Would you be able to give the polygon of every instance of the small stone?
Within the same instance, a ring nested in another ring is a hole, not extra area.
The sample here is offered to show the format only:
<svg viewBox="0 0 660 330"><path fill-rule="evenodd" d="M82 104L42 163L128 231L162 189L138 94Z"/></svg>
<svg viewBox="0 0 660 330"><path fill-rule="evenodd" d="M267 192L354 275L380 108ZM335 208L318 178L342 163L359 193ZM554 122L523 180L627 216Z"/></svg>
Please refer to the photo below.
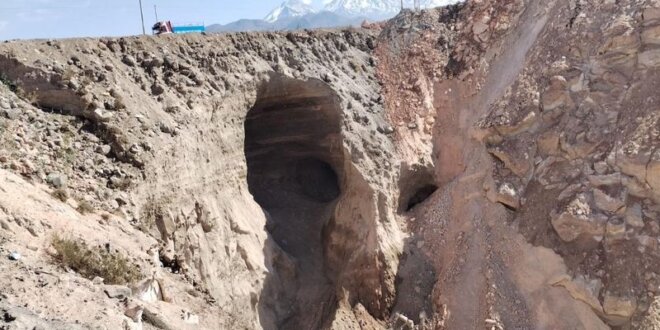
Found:
<svg viewBox="0 0 660 330"><path fill-rule="evenodd" d="M126 309L124 313L124 315L131 319L134 322L141 322L144 309L142 306L136 305L137 306L132 306Z"/></svg>
<svg viewBox="0 0 660 330"><path fill-rule="evenodd" d="M395 131L393 127L389 125L384 125L386 126L379 126L377 130L381 133L387 135L394 133L394 131Z"/></svg>
<svg viewBox="0 0 660 330"><path fill-rule="evenodd" d="M119 208L120 207L119 203L115 200L112 200L108 202L108 205L110 209L115 210Z"/></svg>
<svg viewBox="0 0 660 330"><path fill-rule="evenodd" d="M14 232L11 229L11 228L7 222L3 219L0 219L0 228L1 228L7 231Z"/></svg>
<svg viewBox="0 0 660 330"><path fill-rule="evenodd" d="M606 162L602 161L594 164L594 169L596 172L597 173L601 175L606 174L609 169L609 167Z"/></svg>
<svg viewBox="0 0 660 330"><path fill-rule="evenodd" d="M104 279L101 277L97 276L92 279L92 283L95 285L102 285L104 283Z"/></svg>
<svg viewBox="0 0 660 330"><path fill-rule="evenodd" d="M604 312L609 316L619 317L623 318L628 319L632 316L636 309L637 305L635 299L631 297L627 297L619 296L612 294L611 292L607 292L604 297L603 308Z"/></svg>
<svg viewBox="0 0 660 330"><path fill-rule="evenodd" d="M161 122L159 126L161 132L168 134L173 134L176 129L170 125L169 125L165 122Z"/></svg>
<svg viewBox="0 0 660 330"><path fill-rule="evenodd" d="M135 58L129 55L125 55L122 59L122 62L127 65L133 67L131 66L135 66L136 62Z"/></svg>
<svg viewBox="0 0 660 330"><path fill-rule="evenodd" d="M109 298L115 298L121 300L128 298L132 295L132 290L129 288L125 286L117 285L106 285L104 289L104 291Z"/></svg>
<svg viewBox="0 0 660 330"><path fill-rule="evenodd" d="M625 231L626 227L623 219L616 217L609 220L606 226L606 234L608 238L614 240L623 238L625 235Z"/></svg>
<svg viewBox="0 0 660 330"><path fill-rule="evenodd" d="M197 315L186 311L186 312L183 313L182 318L184 322L184 323L189 324L195 324L193 325L199 324L199 316Z"/></svg>
<svg viewBox="0 0 660 330"><path fill-rule="evenodd" d="M94 119L100 122L107 122L111 120L113 116L113 114L112 113L100 108L96 108L98 109L94 110L93 115Z"/></svg>
<svg viewBox="0 0 660 330"><path fill-rule="evenodd" d="M644 227L644 223L642 213L642 208L640 204L636 203L626 209L625 216L625 221L628 225L636 228L640 228Z"/></svg>
<svg viewBox="0 0 660 330"><path fill-rule="evenodd" d="M621 179L621 175L618 173L612 173L614 174L604 175L589 175L588 179L592 185L596 187L607 186L612 186L621 184L622 180Z"/></svg>
<svg viewBox="0 0 660 330"><path fill-rule="evenodd" d="M13 251L15 252L11 252L8 257L9 257L9 260L16 261L20 260L22 257L20 253Z"/></svg>
<svg viewBox="0 0 660 330"><path fill-rule="evenodd" d="M18 109L4 109L0 111L3 117L12 120L18 119L20 117L21 111Z"/></svg>
<svg viewBox="0 0 660 330"><path fill-rule="evenodd" d="M66 187L67 183L67 177L64 175L57 173L52 173L47 176L46 181L47 182L51 185L56 188L61 188Z"/></svg>
<svg viewBox="0 0 660 330"><path fill-rule="evenodd" d="M111 151L112 149L110 145L101 145L96 148L96 152L103 155L108 155Z"/></svg>
<svg viewBox="0 0 660 330"><path fill-rule="evenodd" d="M161 85L155 84L154 83L151 87L151 91L154 96L157 96L163 94L165 90L164 89Z"/></svg>

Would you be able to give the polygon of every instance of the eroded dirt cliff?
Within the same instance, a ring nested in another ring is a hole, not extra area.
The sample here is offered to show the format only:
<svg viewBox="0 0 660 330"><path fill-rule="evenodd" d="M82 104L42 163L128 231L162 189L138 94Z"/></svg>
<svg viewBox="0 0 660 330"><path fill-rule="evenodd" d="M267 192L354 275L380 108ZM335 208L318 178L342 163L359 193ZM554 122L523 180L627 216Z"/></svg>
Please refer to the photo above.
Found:
<svg viewBox="0 0 660 330"><path fill-rule="evenodd" d="M660 200L660 114L656 91L660 74L660 3L652 0L589 1L477 0L418 13L404 12L390 21L351 30L6 42L0 46L0 165L0 252L11 257L0 260L3 275L0 302L6 328L50 328L361 329L534 329L658 328L658 251ZM100 276L85 276L80 263L66 263L56 243L61 237L99 247L100 253L123 256L139 270L137 278L118 285Z"/></svg>

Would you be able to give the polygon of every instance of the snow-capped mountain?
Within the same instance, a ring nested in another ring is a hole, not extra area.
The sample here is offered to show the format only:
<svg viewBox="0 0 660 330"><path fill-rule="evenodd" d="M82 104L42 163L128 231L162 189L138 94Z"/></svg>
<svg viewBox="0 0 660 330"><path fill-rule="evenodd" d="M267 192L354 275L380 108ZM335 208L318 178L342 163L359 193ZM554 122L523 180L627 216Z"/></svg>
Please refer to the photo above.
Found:
<svg viewBox="0 0 660 330"><path fill-rule="evenodd" d="M287 0L273 10L262 20L254 19L243 19L223 25L217 24L207 27L207 31L212 32L243 31L288 30L312 28L325 28L345 26L358 26L364 20L382 20L392 18L401 11L402 0ZM422 9L448 5L462 1L460 0L419 0L419 4ZM403 0L403 7L413 9L415 0Z"/></svg>
<svg viewBox="0 0 660 330"><path fill-rule="evenodd" d="M362 16L374 19L379 19L393 16L400 11L400 0L333 0L325 6L325 10L327 10L341 15L352 16Z"/></svg>
<svg viewBox="0 0 660 330"><path fill-rule="evenodd" d="M284 2L278 7L269 13L264 19L264 21L271 23L275 22L281 19L288 19L294 17L299 17L314 13L317 11L312 7L312 0L289 0Z"/></svg>
<svg viewBox="0 0 660 330"><path fill-rule="evenodd" d="M332 0L325 6L325 10L333 12L341 15L352 16L362 16L373 19L381 19L390 18L396 15L401 9L402 3L404 8L414 8L414 0L382 0ZM422 9L442 6L459 2L459 0L420 0L419 4Z"/></svg>

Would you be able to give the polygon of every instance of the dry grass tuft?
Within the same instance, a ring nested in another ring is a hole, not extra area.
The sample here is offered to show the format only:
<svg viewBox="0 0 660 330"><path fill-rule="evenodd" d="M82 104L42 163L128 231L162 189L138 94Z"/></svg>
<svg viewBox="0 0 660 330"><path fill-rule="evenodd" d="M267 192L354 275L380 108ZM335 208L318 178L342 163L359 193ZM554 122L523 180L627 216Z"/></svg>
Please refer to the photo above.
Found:
<svg viewBox="0 0 660 330"><path fill-rule="evenodd" d="M69 196L69 195L66 189L62 188L60 188L53 190L51 193L52 196L63 202L65 202L68 200Z"/></svg>
<svg viewBox="0 0 660 330"><path fill-rule="evenodd" d="M91 203L85 200L81 200L78 204L77 211L81 214L86 215L84 214L92 213L94 212L94 208L91 204Z"/></svg>
<svg viewBox="0 0 660 330"><path fill-rule="evenodd" d="M53 256L55 261L64 267L69 268L90 280L97 276L103 278L107 284L125 284L137 282L141 277L141 273L138 266L129 261L126 257L117 252L110 252L100 247L93 248L88 246L85 242L77 240L62 238L56 235L52 240L52 245L57 253Z"/></svg>

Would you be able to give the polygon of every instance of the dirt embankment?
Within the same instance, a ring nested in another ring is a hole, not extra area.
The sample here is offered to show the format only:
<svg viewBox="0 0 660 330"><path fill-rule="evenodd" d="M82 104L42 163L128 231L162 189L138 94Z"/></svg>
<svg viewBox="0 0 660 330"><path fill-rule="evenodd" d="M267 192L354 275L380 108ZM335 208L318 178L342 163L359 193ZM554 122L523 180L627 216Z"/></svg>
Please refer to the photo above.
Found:
<svg viewBox="0 0 660 330"><path fill-rule="evenodd" d="M477 1L418 13L404 12L387 23L354 30L11 42L0 45L0 251L12 258L0 260L4 276L0 308L7 312L3 321L9 328L56 327L265 329L456 329L657 327L658 256L660 184L659 113L655 87L660 79L660 4L654 1L505 1ZM96 265L109 255L137 270L138 278L116 286L110 269ZM73 260L52 244L56 236L91 247L88 259Z"/></svg>

